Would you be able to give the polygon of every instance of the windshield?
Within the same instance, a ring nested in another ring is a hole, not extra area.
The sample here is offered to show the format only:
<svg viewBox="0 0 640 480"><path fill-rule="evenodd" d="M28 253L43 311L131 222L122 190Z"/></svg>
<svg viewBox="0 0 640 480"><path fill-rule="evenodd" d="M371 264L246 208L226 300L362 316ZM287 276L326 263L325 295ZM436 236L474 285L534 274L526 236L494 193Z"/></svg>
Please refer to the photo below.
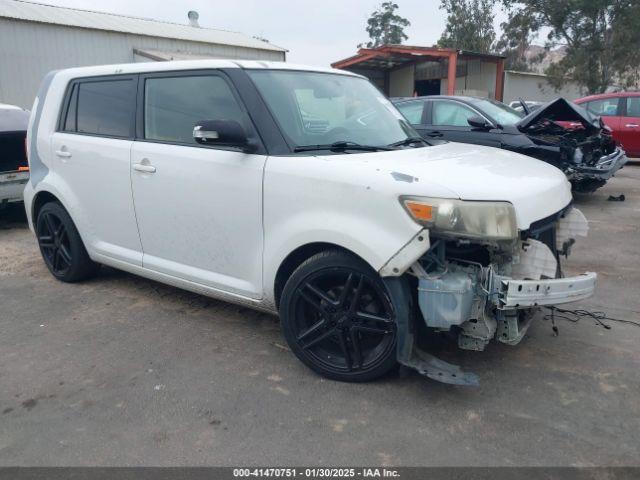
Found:
<svg viewBox="0 0 640 480"><path fill-rule="evenodd" d="M496 122L501 125L515 125L524 115L516 110L500 102L487 99L470 98L468 101L489 116Z"/></svg>
<svg viewBox="0 0 640 480"><path fill-rule="evenodd" d="M297 71L275 70L247 70L250 76L257 87L291 146L328 145L338 142L348 142L360 145L387 146L407 139L419 136L391 103L372 85L367 80L357 77L337 74Z"/></svg>

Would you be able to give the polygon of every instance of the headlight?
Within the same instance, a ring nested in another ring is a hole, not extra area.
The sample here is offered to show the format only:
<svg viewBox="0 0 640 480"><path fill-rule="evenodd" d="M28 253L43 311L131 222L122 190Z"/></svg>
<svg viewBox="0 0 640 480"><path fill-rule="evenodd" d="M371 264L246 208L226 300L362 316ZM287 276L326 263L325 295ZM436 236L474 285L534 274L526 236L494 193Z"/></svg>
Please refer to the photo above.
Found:
<svg viewBox="0 0 640 480"><path fill-rule="evenodd" d="M514 207L511 203L503 202L467 201L452 199L417 197L405 197L400 198L401 203L414 220L437 233L450 236L476 239L505 240L510 240L517 237L517 226Z"/></svg>

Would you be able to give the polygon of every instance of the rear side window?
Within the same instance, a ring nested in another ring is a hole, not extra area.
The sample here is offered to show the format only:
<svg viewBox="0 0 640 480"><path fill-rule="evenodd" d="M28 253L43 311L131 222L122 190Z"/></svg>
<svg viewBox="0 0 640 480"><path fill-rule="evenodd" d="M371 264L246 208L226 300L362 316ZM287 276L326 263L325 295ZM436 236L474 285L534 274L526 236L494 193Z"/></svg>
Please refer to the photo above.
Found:
<svg viewBox="0 0 640 480"><path fill-rule="evenodd" d="M193 128L199 122L205 120L234 120L246 126L246 117L227 82L221 77L214 75L147 78L145 82L144 101L144 138L151 140L197 145L193 137Z"/></svg>
<svg viewBox="0 0 640 480"><path fill-rule="evenodd" d="M422 118L425 105L425 102L421 101L410 101L397 104L396 106L409 122L413 125L422 124Z"/></svg>
<svg viewBox="0 0 640 480"><path fill-rule="evenodd" d="M605 99L591 101L587 103L587 110L591 113L597 116L616 116L618 109L618 98L611 98Z"/></svg>
<svg viewBox="0 0 640 480"><path fill-rule="evenodd" d="M627 103L626 108L628 117L640 117L640 97L627 97L626 100Z"/></svg>
<svg viewBox="0 0 640 480"><path fill-rule="evenodd" d="M132 137L135 106L135 98L136 84L133 79L116 79L101 81L81 81L74 84L69 95L66 115L62 125L62 131L122 138L128 138Z"/></svg>

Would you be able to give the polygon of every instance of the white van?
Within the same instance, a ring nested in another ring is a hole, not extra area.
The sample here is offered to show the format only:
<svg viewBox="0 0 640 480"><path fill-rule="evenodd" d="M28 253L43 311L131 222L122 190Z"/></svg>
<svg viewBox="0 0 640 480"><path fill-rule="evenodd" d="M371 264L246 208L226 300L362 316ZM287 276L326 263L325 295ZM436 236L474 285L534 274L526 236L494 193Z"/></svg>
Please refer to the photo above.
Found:
<svg viewBox="0 0 640 480"><path fill-rule="evenodd" d="M100 263L206 295L279 314L287 342L299 359L318 373L337 380L362 381L379 377L401 362L436 380L459 384L477 384L477 377L427 354L418 347L419 336L435 331L451 331L462 349L482 350L492 338L513 345L521 340L537 306L567 303L593 295L596 274L563 277L558 258L568 253L577 235L586 235L587 221L572 205L570 186L562 172L540 161L499 149L456 143L430 145L421 139L392 104L363 77L342 71L263 62L208 60L89 67L52 72L45 78L34 104L28 134L31 177L24 194L30 225L37 236L44 261L55 278L72 283L96 274Z"/></svg>

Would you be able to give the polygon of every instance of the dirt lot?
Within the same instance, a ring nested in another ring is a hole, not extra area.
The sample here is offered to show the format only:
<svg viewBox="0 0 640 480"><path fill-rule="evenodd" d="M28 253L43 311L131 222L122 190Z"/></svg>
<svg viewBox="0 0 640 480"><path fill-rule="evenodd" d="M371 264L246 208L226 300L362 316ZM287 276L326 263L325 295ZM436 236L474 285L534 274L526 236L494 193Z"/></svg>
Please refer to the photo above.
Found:
<svg viewBox="0 0 640 480"><path fill-rule="evenodd" d="M586 319L577 323L559 322L560 335L555 338L548 321L539 320L519 347L493 345L485 353L461 352L442 346L444 356L481 376L482 387L474 389L437 384L410 372L368 384L352 385L323 380L304 367L284 346L277 319L105 268L97 280L69 286L50 277L20 213L4 211L0 224L0 465L305 465L309 464L466 465L640 465L640 328L613 322L609 331ZM579 307L606 311L609 315L638 321L640 314L640 166L629 166L597 194L575 199L591 222L590 238L579 242L565 267L570 274L592 269L600 274L597 295ZM626 202L608 202L608 195L626 194Z"/></svg>

